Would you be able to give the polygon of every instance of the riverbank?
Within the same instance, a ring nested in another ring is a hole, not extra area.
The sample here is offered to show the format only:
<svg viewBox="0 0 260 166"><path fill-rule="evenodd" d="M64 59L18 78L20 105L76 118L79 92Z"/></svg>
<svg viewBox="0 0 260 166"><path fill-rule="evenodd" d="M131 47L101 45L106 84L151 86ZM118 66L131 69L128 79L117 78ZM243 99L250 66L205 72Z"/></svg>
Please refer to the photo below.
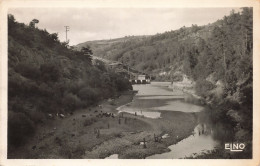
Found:
<svg viewBox="0 0 260 166"><path fill-rule="evenodd" d="M163 111L160 119L152 119L139 116L135 116L131 114L126 113L122 116L129 118L127 124L124 124L125 130L121 132L119 138L107 140L100 145L90 151L86 152L83 158L103 158L110 155L115 154L119 154L118 157L121 158L134 158L132 159L145 158L154 154L163 153L169 151L168 146L169 146L178 142L192 134L192 132L196 123L196 116L190 113L174 112ZM168 134L167 138L161 140L161 142L155 142L154 138L154 134L157 136L163 136L164 134ZM146 147L142 144L144 137L146 143ZM122 127L116 127L116 131L122 129Z"/></svg>
<svg viewBox="0 0 260 166"><path fill-rule="evenodd" d="M134 92L121 94L121 96L113 101L109 100L101 102L98 106L76 111L73 115L67 116L64 119L50 120L48 124L38 128L37 132L30 142L20 148L9 151L8 158L61 158L105 158L113 154L119 154L118 158L143 158L158 153L169 151L168 146L176 143L190 135L197 123L196 113L188 113L173 111L161 111L161 118L157 119L152 119L125 113L118 113L116 108L132 101ZM161 140L161 142L155 142L154 137L154 133L157 137L168 133L169 137ZM146 148L139 143L145 138Z"/></svg>

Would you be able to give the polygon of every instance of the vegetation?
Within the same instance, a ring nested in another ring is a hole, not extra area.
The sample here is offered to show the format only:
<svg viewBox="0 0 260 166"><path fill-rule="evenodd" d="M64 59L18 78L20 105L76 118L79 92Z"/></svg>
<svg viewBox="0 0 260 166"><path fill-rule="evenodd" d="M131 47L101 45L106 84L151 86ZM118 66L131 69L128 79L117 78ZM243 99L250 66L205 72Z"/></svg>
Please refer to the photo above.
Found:
<svg viewBox="0 0 260 166"><path fill-rule="evenodd" d="M78 45L79 49L87 44L92 45L94 55L122 62L132 67L155 76L157 80L180 81L180 73L188 76L190 80L195 81L195 92L199 95L207 102L213 111L211 115L214 122L225 121L228 123L235 121L232 125L236 133L245 133L239 136L236 134L236 141L246 141L250 146L252 138L252 120L253 78L253 67L252 63L253 45L253 37L252 33L253 25L253 8L242 8L240 12L236 13L232 10L230 15L214 23L203 26L192 25L192 27L183 27L178 30L163 33L150 36L133 36L117 39L105 41L96 41L83 43Z"/></svg>
<svg viewBox="0 0 260 166"><path fill-rule="evenodd" d="M22 23L16 22L13 15L8 15L8 106L8 145L11 147L16 147L26 142L30 136L34 134L37 124L45 123L47 118L51 116L54 117L57 113L62 114L72 113L74 110L92 105L103 99L112 97L116 95L121 91L128 90L132 88L129 82L121 75L105 68L101 63L97 66L92 65L91 54L93 53L89 47L85 47L80 51L76 51L69 48L68 43L59 41L57 33L50 34L45 30L39 29L34 25L40 21L36 19L31 21L29 26Z"/></svg>

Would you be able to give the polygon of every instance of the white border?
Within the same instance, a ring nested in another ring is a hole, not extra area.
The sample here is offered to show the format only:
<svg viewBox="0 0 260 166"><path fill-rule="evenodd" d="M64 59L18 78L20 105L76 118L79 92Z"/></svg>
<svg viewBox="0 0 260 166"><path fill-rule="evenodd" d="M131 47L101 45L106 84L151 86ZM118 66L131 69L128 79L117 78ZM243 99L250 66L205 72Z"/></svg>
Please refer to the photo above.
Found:
<svg viewBox="0 0 260 166"><path fill-rule="evenodd" d="M120 165L139 165L146 166L161 165L166 166L171 165L188 165L197 166L206 165L217 166L221 165L256 166L260 166L260 155L259 151L260 145L260 121L259 88L260 82L259 77L260 69L259 65L260 59L259 55L260 49L260 30L259 26L260 20L260 1L256 0L179 0L181 1L173 0L96 0L66 1L58 0L54 1L48 0L38 0L34 1L30 0L0 0L0 32L1 36L0 41L0 106L0 132L1 130L0 139L0 165L5 165L9 166L14 165L26 166L47 165L94 165L109 165L113 166ZM226 159L219 159L215 160L211 159L173 159L175 160L167 159L157 159L151 160L147 159L143 160L134 159L115 160L79 159L73 160L65 159L37 159L33 160L11 159L7 159L7 82L7 14L8 8L19 8L22 7L69 7L82 8L86 7L91 8L156 8L185 8L208 7L253 7L254 15L254 26L253 37L254 45L253 60L254 92L253 107L254 111L253 120L253 159L248 159L238 160L234 159L230 160Z"/></svg>

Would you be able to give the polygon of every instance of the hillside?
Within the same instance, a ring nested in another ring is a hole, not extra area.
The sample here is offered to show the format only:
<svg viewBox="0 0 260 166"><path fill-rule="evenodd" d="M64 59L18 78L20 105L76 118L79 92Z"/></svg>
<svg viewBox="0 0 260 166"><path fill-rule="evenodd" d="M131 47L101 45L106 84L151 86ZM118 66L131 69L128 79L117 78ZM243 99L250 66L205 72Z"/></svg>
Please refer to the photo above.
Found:
<svg viewBox="0 0 260 166"><path fill-rule="evenodd" d="M80 52L68 48L68 43L60 42L56 33L50 35L46 30L38 29L35 25L39 20L34 19L29 26L22 23L16 22L13 15L8 15L8 145L9 152L15 147L22 145L27 142L39 125L45 124L56 115L64 116L68 114L72 114L77 109L85 108L96 104L103 99L112 98L119 95L121 91L132 89L128 80L121 74L105 68L101 63L92 66L91 54L92 55L90 48L83 48Z"/></svg>
<svg viewBox="0 0 260 166"><path fill-rule="evenodd" d="M139 71L151 74L158 77L162 73L166 72L166 75L174 74L168 72L177 69L182 71L181 64L177 64L181 59L176 59L174 53L178 54L177 51L173 52L176 48L177 43L182 42L183 46L188 41L192 40L196 43L200 41L201 39L206 40L210 37L212 29L220 23L216 22L216 23L205 26L200 27L195 25L189 28L184 27L179 30L166 32L162 34L158 34L151 36L125 36L124 38L120 38L107 40L90 41L76 45L76 49L79 50L83 47L90 46L93 51L93 55L107 59L121 62ZM169 75L168 78L163 78L169 81ZM175 65L171 63L177 63Z"/></svg>
<svg viewBox="0 0 260 166"><path fill-rule="evenodd" d="M130 79L128 78L135 77L137 75L141 74L145 74L133 68L132 68L126 64L121 63L121 62L105 59L101 57L95 56L92 55L91 58L92 58L92 62L94 65L101 64L107 69L113 70L115 73L119 73L124 76L124 77Z"/></svg>

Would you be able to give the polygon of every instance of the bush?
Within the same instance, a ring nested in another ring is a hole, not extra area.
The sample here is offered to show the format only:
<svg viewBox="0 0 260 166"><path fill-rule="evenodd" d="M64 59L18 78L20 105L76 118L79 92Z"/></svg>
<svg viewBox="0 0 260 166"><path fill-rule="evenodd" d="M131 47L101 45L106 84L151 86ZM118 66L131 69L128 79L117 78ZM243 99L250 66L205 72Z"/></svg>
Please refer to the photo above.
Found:
<svg viewBox="0 0 260 166"><path fill-rule="evenodd" d="M72 158L72 154L73 154L72 152L72 148L68 146L61 146L60 151L59 149L59 154L66 159L71 159Z"/></svg>
<svg viewBox="0 0 260 166"><path fill-rule="evenodd" d="M115 84L116 82L116 87L118 91L132 90L132 87L129 81L130 80L128 80L124 78L121 77L123 76L118 76L116 79Z"/></svg>
<svg viewBox="0 0 260 166"><path fill-rule="evenodd" d="M21 96L22 95L25 97L31 97L38 96L40 93L39 88L36 82L32 81L23 81L22 83L21 81L22 89L23 87L22 92Z"/></svg>
<svg viewBox="0 0 260 166"><path fill-rule="evenodd" d="M44 97L49 97L53 95L53 88L49 87L46 83L42 82L36 86L38 86L38 95Z"/></svg>
<svg viewBox="0 0 260 166"><path fill-rule="evenodd" d="M64 107L65 111L72 111L83 106L83 104L81 100L78 96L71 93L67 93L62 100L62 106Z"/></svg>
<svg viewBox="0 0 260 166"><path fill-rule="evenodd" d="M24 114L22 113L16 113L12 111L9 110L8 115L8 145L12 146L17 147L25 143L29 140L29 137L33 135L35 131L34 123Z"/></svg>
<svg viewBox="0 0 260 166"><path fill-rule="evenodd" d="M215 89L215 85L210 82L206 80L201 80L203 79L196 81L195 89L197 94L204 97L207 97L209 93L209 91L213 89L214 87Z"/></svg>
<svg viewBox="0 0 260 166"><path fill-rule="evenodd" d="M88 119L86 119L83 123L84 126L89 126L96 122L98 120L94 117Z"/></svg>
<svg viewBox="0 0 260 166"><path fill-rule="evenodd" d="M86 151L85 147L79 144L74 148L73 149L72 158L80 159L82 155L86 154L85 153L85 149Z"/></svg>
<svg viewBox="0 0 260 166"><path fill-rule="evenodd" d="M60 102L60 99L58 99L54 98L54 99L50 97L51 98L38 98L38 99L35 103L35 104L40 111L47 113L55 113L62 112L62 106Z"/></svg>
<svg viewBox="0 0 260 166"><path fill-rule="evenodd" d="M31 79L38 79L40 75L40 73L39 69L36 65L32 64L25 63L23 62L24 63L20 63L15 67L15 71L19 73L23 76Z"/></svg>
<svg viewBox="0 0 260 166"><path fill-rule="evenodd" d="M45 63L46 64L42 64L40 67L41 75L41 79L46 82L51 81L55 82L58 81L61 76L61 72L59 66L58 68L57 64L51 63Z"/></svg>
<svg viewBox="0 0 260 166"><path fill-rule="evenodd" d="M14 97L21 94L23 90L22 85L22 83L19 76L17 75L19 74L16 74L12 75L12 77L9 77L8 80L8 95L9 99L10 97Z"/></svg>
<svg viewBox="0 0 260 166"><path fill-rule="evenodd" d="M99 100L100 97L101 99L101 95L98 89L95 88L85 87L83 88L79 91L78 96L80 97L82 101L87 102L90 104L92 104Z"/></svg>
<svg viewBox="0 0 260 166"><path fill-rule="evenodd" d="M43 123L46 118L44 113L40 111L30 111L29 114L30 119L36 124L39 123Z"/></svg>

